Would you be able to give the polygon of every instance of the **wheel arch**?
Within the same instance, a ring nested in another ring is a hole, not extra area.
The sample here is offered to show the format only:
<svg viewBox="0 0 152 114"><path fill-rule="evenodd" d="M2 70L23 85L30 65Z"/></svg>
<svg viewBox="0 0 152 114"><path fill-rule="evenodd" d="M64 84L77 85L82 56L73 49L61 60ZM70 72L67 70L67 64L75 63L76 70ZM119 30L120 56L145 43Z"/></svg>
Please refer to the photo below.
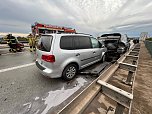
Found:
<svg viewBox="0 0 152 114"><path fill-rule="evenodd" d="M71 62L67 64L64 68L65 70L65 67L69 65L74 64L76 65L78 70L79 70L79 66L77 62Z"/></svg>

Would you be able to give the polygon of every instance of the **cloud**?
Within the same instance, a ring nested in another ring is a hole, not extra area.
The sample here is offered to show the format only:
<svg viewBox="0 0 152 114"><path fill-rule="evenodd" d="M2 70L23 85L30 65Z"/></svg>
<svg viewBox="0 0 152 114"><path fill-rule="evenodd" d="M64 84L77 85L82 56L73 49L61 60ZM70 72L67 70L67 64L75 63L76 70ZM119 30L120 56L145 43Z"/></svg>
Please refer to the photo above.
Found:
<svg viewBox="0 0 152 114"><path fill-rule="evenodd" d="M85 32L96 35L109 32L121 32L125 33L130 34L134 33L136 35L143 31L151 32L152 26L152 0L25 0L7 0L3 1L0 1L1 6L0 9L0 32L19 32L26 33L31 32L30 27L35 21L45 23L62 26L67 26L71 27L76 28L77 31L81 32Z"/></svg>

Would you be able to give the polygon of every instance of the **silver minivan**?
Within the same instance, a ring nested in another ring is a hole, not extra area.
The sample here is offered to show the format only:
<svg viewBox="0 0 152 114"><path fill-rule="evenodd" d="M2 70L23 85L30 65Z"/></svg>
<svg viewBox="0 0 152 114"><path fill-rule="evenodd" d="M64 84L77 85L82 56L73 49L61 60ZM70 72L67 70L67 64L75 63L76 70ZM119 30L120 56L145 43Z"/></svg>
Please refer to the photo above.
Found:
<svg viewBox="0 0 152 114"><path fill-rule="evenodd" d="M106 50L98 40L89 35L79 34L46 34L41 36L37 46L36 57L37 55L36 64L36 65L42 74L49 77L54 78L56 78L61 77L66 80L70 80L75 77L75 76L78 71L79 70L91 65L97 62L102 60L103 62L105 59L105 54Z"/></svg>

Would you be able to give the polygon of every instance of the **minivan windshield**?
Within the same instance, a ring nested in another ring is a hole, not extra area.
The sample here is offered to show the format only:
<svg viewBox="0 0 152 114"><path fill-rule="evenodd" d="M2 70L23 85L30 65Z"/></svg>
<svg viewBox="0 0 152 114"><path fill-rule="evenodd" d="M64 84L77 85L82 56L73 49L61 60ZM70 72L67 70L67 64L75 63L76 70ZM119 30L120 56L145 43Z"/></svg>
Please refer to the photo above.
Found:
<svg viewBox="0 0 152 114"><path fill-rule="evenodd" d="M48 35L45 35L41 36L37 45L37 47L38 49L43 51L50 52L52 42L53 36Z"/></svg>

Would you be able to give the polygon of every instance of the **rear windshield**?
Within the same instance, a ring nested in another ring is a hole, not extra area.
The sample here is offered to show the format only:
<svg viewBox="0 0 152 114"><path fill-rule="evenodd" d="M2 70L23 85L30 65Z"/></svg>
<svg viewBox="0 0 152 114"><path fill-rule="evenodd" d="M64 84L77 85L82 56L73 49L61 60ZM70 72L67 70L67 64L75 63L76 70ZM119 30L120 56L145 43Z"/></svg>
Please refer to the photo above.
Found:
<svg viewBox="0 0 152 114"><path fill-rule="evenodd" d="M43 51L50 52L52 42L53 36L47 36L49 35L45 36L41 36L41 38L39 40L37 47L38 49Z"/></svg>

